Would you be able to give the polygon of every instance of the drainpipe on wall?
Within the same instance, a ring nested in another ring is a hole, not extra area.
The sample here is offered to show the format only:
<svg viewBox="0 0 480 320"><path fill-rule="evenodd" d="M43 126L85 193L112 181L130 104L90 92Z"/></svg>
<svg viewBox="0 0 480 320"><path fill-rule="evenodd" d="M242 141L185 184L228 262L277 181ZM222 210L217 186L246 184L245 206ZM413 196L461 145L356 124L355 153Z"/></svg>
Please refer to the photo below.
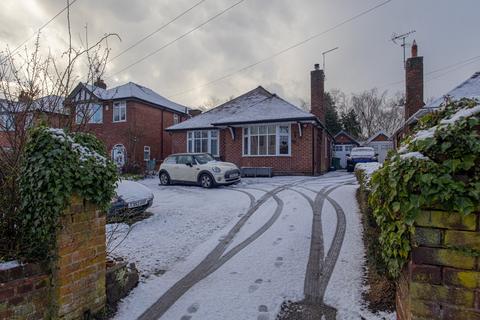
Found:
<svg viewBox="0 0 480 320"><path fill-rule="evenodd" d="M316 137L315 132L315 128L313 124L312 126L312 176L315 176L315 157L316 155L315 144Z"/></svg>

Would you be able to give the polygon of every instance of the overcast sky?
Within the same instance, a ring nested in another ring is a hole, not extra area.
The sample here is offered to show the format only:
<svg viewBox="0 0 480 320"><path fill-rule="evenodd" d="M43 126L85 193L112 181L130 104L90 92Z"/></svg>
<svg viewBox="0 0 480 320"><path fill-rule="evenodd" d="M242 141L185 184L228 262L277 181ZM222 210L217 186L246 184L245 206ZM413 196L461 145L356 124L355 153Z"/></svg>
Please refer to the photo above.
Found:
<svg viewBox="0 0 480 320"><path fill-rule="evenodd" d="M209 86L199 87L203 84L254 63L341 22L384 1L380 0L246 0L211 22L144 61L118 74L119 70L185 33L239 0L207 0L193 10L148 40L111 62L107 68L106 82L110 87L130 81L144 85L173 100L189 106L197 106L214 97L222 100L243 93L260 85L294 102L299 98L309 100L309 73L315 63L321 63L323 51L336 47L341 48L327 56L326 77L326 90L337 88L349 94L376 87L391 92L402 91L404 74L401 48L390 41L392 34L416 30L410 41L416 39L425 62L425 99L442 95L480 69L480 58L471 63L429 74L434 71L480 55L479 24L480 0L394 0L382 7L309 42L252 68ZM110 41L113 56L195 4L198 0L77 0L71 8L73 35L75 42L84 35L87 23L90 41L110 32L118 33L123 41ZM0 48L7 46L14 48L33 35L37 29L65 7L66 0L2 0L0 4ZM42 48L58 52L66 46L66 17L63 13L42 31ZM198 89L179 95L175 95L193 88Z"/></svg>

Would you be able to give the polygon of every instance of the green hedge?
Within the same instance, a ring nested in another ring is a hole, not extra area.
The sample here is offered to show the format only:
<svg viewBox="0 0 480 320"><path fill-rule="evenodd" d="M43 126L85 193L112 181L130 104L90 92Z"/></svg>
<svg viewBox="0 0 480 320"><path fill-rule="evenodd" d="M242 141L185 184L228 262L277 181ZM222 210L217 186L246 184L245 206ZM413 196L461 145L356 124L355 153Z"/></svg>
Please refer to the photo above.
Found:
<svg viewBox="0 0 480 320"><path fill-rule="evenodd" d="M412 245L412 236L414 232L414 222L421 208L441 207L455 214L469 214L476 210L480 201L480 138L479 134L480 122L478 101L465 99L446 104L443 108L422 118L411 136L403 142L400 152L384 163L383 167L374 173L370 182L371 191L369 202L376 220L381 230L379 240L382 247L382 255L391 276L397 277L408 258Z"/></svg>

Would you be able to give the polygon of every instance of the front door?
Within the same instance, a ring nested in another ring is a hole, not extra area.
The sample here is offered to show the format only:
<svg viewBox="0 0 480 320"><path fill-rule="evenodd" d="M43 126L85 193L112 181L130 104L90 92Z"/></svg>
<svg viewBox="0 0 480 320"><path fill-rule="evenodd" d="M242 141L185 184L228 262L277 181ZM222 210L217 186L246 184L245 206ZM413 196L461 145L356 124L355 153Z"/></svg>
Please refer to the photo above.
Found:
<svg viewBox="0 0 480 320"><path fill-rule="evenodd" d="M122 168L125 164L126 162L126 151L124 146L120 144L117 145L116 144L112 150L112 159L116 164L118 168Z"/></svg>

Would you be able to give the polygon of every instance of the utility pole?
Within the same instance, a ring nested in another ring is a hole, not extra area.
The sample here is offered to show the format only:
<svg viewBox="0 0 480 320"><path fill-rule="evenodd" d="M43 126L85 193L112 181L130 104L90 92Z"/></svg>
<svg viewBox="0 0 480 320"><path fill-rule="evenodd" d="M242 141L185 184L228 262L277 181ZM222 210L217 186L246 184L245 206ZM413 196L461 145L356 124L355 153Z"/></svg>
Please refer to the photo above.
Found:
<svg viewBox="0 0 480 320"><path fill-rule="evenodd" d="M394 44L399 45L404 49L403 50L403 61L404 67L405 69L406 59L406 38L407 38L412 34L416 32L417 31L413 30L406 33L398 35L399 34L394 33L392 36L391 40ZM401 43L399 44L398 41L401 40Z"/></svg>
<svg viewBox="0 0 480 320"><path fill-rule="evenodd" d="M335 48L322 52L323 64L323 69L325 73L325 66L326 68L325 64L326 64L325 58L326 54L336 50L340 48L339 47L335 47Z"/></svg>

